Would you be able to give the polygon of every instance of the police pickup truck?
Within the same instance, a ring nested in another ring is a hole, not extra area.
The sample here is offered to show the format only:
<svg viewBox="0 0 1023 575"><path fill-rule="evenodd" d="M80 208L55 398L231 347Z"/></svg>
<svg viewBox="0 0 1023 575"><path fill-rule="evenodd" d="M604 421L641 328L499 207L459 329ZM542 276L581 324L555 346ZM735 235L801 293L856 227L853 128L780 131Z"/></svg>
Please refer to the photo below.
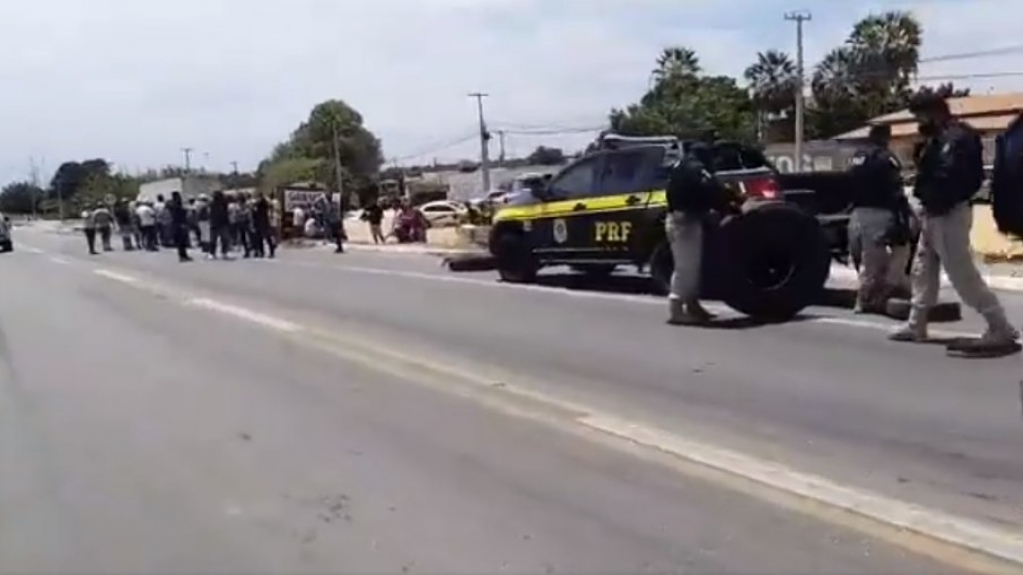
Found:
<svg viewBox="0 0 1023 575"><path fill-rule="evenodd" d="M589 151L542 185L514 197L495 214L488 244L504 282L532 282L543 266L566 265L588 274L608 275L621 265L649 271L658 292L667 293L673 264L664 229L667 206L665 189L671 166L690 144L673 137L632 138L605 133ZM831 254L824 228L813 214L784 198L776 182L775 171L757 151L737 143L718 142L713 145L715 175L734 196L734 211L715 215L707 225L704 244L703 292L750 316L767 320L786 320L796 315L819 296L829 275Z"/></svg>

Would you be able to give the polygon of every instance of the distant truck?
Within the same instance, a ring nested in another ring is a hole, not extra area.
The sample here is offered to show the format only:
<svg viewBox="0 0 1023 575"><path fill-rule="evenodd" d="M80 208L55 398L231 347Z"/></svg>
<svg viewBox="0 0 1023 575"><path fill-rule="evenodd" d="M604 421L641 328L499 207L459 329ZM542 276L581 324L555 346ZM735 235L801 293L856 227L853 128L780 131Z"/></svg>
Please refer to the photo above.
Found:
<svg viewBox="0 0 1023 575"><path fill-rule="evenodd" d="M170 198L173 192L180 192L184 199L197 197L203 194L211 195L214 191L223 190L223 186L217 177L201 175L189 175L181 177L170 178L144 183L139 186L138 201L156 201L158 196L162 196L166 199Z"/></svg>

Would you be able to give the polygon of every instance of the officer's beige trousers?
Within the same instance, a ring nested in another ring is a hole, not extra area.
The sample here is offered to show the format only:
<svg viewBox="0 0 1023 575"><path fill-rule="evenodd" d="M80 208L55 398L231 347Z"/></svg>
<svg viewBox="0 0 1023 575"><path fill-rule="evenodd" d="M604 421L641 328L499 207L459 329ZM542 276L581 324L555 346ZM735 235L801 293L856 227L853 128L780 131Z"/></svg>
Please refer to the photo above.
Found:
<svg viewBox="0 0 1023 575"><path fill-rule="evenodd" d="M997 297L986 284L974 263L970 240L970 232L972 225L972 207L967 203L962 203L944 216L921 215L921 232L912 274L912 309L909 320L910 327L918 328L926 326L928 310L936 304L940 287L940 273L943 266L952 285L964 303L985 317L990 327L999 330L1010 329L1003 309Z"/></svg>
<svg viewBox="0 0 1023 575"><path fill-rule="evenodd" d="M861 305L882 303L877 300L885 291L887 279L892 258L889 252L886 237L894 224L894 213L890 210L868 207L861 207L853 210L849 224L849 233L859 239L861 250L860 256L859 283L857 301Z"/></svg>
<svg viewBox="0 0 1023 575"><path fill-rule="evenodd" d="M700 279L702 261L703 223L700 217L679 212L670 212L665 219L666 233L673 257L674 267L671 282L669 299L680 300L687 303L697 299L699 295Z"/></svg>

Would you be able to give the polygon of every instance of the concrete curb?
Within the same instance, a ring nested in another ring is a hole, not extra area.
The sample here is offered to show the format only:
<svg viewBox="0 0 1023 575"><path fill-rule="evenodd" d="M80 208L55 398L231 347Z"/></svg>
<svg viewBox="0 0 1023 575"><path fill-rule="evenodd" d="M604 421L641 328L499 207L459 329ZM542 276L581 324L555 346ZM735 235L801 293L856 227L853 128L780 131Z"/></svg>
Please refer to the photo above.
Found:
<svg viewBox="0 0 1023 575"><path fill-rule="evenodd" d="M345 245L346 249L369 252L416 255L426 255L443 256L476 253L480 253L482 250L435 247L418 245L379 245L367 244L347 243Z"/></svg>
<svg viewBox="0 0 1023 575"><path fill-rule="evenodd" d="M988 286L995 290L1004 291L1023 292L1023 277L1015 277L1009 276L988 274L982 276ZM858 281L858 276L855 270L849 267L841 266L832 266L830 279L855 283ZM942 287L951 287L951 283L946 275L942 274L941 281Z"/></svg>

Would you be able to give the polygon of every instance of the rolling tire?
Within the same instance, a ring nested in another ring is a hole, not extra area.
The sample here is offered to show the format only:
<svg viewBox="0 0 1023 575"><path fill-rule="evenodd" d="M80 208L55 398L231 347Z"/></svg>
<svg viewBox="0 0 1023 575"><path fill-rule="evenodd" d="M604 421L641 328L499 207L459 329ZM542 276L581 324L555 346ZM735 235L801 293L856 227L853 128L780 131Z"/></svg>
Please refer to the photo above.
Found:
<svg viewBox="0 0 1023 575"><path fill-rule="evenodd" d="M535 281L539 267L526 240L521 234L510 232L505 232L496 237L492 248L495 258L496 267L502 281L510 283L531 283Z"/></svg>
<svg viewBox="0 0 1023 575"><path fill-rule="evenodd" d="M0 243L0 253L5 253L13 251L13 243L9 240L4 242Z"/></svg>
<svg viewBox="0 0 1023 575"><path fill-rule="evenodd" d="M604 278L612 275L617 268L617 265L613 264L576 264L569 267L574 271L584 274L592 278Z"/></svg>
<svg viewBox="0 0 1023 575"><path fill-rule="evenodd" d="M674 262L669 244L666 240L659 243L652 253L649 263L652 287L653 291L658 295L666 296L670 294L671 284L671 278L674 268Z"/></svg>
<svg viewBox="0 0 1023 575"><path fill-rule="evenodd" d="M819 300L830 272L831 254L826 238L817 219L795 206L782 203L760 205L754 209L725 220L718 231L720 244L718 255L722 258L720 287L724 304L755 319L766 321L785 321L791 319L804 309Z"/></svg>
<svg viewBox="0 0 1023 575"><path fill-rule="evenodd" d="M941 323L950 323L962 320L961 305L957 302L940 302L931 308L928 315L928 322ZM885 315L895 319L904 321L908 320L911 308L911 304L909 300L898 298L894 298L887 301L885 307Z"/></svg>

